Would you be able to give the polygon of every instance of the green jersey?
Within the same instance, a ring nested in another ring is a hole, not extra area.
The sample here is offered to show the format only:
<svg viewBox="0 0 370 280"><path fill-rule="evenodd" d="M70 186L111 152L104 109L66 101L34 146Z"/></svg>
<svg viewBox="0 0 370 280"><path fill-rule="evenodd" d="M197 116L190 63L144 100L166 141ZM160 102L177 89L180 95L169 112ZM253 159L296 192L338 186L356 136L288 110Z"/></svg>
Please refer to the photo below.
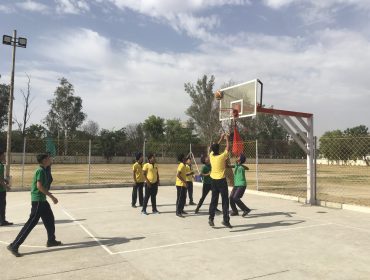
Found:
<svg viewBox="0 0 370 280"><path fill-rule="evenodd" d="M39 191L37 187L37 182L40 181L43 187L46 188L47 184L47 178L46 173L44 168L40 166L36 171L34 176L33 178L31 190L31 200L34 201L46 201L46 195Z"/></svg>
<svg viewBox="0 0 370 280"><path fill-rule="evenodd" d="M204 165L202 168L201 173L204 174L209 174L211 170L211 165ZM212 183L212 179L211 179L210 175L206 176L203 176L203 183L206 184L210 184Z"/></svg>
<svg viewBox="0 0 370 280"><path fill-rule="evenodd" d="M234 175L234 187L246 187L247 185L245 174L245 169L243 165L235 164Z"/></svg>
<svg viewBox="0 0 370 280"><path fill-rule="evenodd" d="M0 162L0 181L3 182L4 180L4 167L3 163ZM0 192L5 192L6 190L5 186L1 184L0 185Z"/></svg>

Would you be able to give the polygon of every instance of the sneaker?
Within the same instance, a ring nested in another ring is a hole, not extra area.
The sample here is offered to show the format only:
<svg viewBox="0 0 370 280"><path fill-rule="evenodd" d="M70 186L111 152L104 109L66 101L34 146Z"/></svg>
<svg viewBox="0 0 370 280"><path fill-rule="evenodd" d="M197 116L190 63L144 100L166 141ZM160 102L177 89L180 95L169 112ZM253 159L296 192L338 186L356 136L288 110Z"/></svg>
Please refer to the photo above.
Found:
<svg viewBox="0 0 370 280"><path fill-rule="evenodd" d="M147 215L149 214L145 211L141 211L141 214L146 215Z"/></svg>
<svg viewBox="0 0 370 280"><path fill-rule="evenodd" d="M242 217L244 217L248 215L251 211L251 209L247 209L249 210L244 211L242 215Z"/></svg>
<svg viewBox="0 0 370 280"><path fill-rule="evenodd" d="M188 204L191 205L197 205L192 201Z"/></svg>
<svg viewBox="0 0 370 280"><path fill-rule="evenodd" d="M214 221L213 220L209 220L208 222L211 227L212 227L216 226L214 225Z"/></svg>
<svg viewBox="0 0 370 280"><path fill-rule="evenodd" d="M9 226L14 224L11 222L5 221L1 223L0 226Z"/></svg>
<svg viewBox="0 0 370 280"><path fill-rule="evenodd" d="M136 205L132 205L132 208L137 208L137 206Z"/></svg>
<svg viewBox="0 0 370 280"><path fill-rule="evenodd" d="M224 227L232 228L231 224L228 222L223 221L222 224L222 225L226 226Z"/></svg>
<svg viewBox="0 0 370 280"><path fill-rule="evenodd" d="M240 214L237 212L232 211L231 213L230 211L230 216L237 216Z"/></svg>
<svg viewBox="0 0 370 280"><path fill-rule="evenodd" d="M62 244L62 242L60 241L55 240L51 241L47 241L46 247L52 247L61 246Z"/></svg>
<svg viewBox="0 0 370 280"><path fill-rule="evenodd" d="M183 218L186 218L180 213L179 215L177 212L176 216Z"/></svg>
<svg viewBox="0 0 370 280"><path fill-rule="evenodd" d="M15 257L19 257L23 256L18 252L18 249L13 248L11 245L11 244L7 246L7 248Z"/></svg>
<svg viewBox="0 0 370 280"><path fill-rule="evenodd" d="M182 211L181 214L183 214L187 215L188 213L184 211Z"/></svg>
<svg viewBox="0 0 370 280"><path fill-rule="evenodd" d="M156 210L151 212L154 214L160 214L160 212Z"/></svg>

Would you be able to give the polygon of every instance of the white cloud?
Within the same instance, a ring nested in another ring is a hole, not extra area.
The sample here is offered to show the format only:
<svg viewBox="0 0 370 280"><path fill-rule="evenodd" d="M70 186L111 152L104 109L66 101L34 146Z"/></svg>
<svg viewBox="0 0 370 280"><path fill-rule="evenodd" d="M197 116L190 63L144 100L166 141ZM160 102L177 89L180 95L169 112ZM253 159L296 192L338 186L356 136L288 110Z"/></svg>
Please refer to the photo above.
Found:
<svg viewBox="0 0 370 280"><path fill-rule="evenodd" d="M30 11L33 12L39 12L44 13L48 12L49 8L45 5L41 3L35 1L29 0L26 1L17 3L16 2L16 6L24 10Z"/></svg>
<svg viewBox="0 0 370 280"><path fill-rule="evenodd" d="M12 13L15 11L14 8L8 5L6 5L0 4L0 12L7 13L7 14Z"/></svg>
<svg viewBox="0 0 370 280"><path fill-rule="evenodd" d="M364 123L369 126L370 114L368 108L370 81L367 76L370 71L370 42L360 34L346 30L325 30L317 32L308 40L297 38L248 34L239 37L238 44L218 46L214 44L204 45L204 49L194 53L155 52L138 45L128 42L117 49L113 48L110 40L94 31L86 29L79 29L60 32L66 40L54 40L59 43L41 44L40 53L45 56L46 67L39 62L20 65L18 71L28 72L35 80L34 87L44 100L36 103L40 104L50 98L56 87L58 77L65 76L76 87L76 94L82 97L84 102L84 109L88 114L89 118L99 122L102 128L119 128L129 123L141 122L148 116L152 114L167 118L186 118L184 112L190 104L190 100L182 87L185 82L194 82L204 74L215 74L217 88L230 79L241 82L259 77L265 84L264 103L275 106L275 108L315 113L317 134L335 128L345 128ZM58 73L48 71L53 64L62 70Z"/></svg>
<svg viewBox="0 0 370 280"><path fill-rule="evenodd" d="M78 14L89 11L90 7L86 0L55 0L56 4L56 9L57 13L64 14Z"/></svg>

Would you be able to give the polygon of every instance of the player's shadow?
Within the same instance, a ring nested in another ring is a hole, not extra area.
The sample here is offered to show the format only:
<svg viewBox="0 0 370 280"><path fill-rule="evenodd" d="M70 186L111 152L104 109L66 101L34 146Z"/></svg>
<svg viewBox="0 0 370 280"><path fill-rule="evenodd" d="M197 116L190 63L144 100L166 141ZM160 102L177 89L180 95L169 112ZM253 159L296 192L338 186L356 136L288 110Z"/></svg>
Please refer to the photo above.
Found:
<svg viewBox="0 0 370 280"><path fill-rule="evenodd" d="M241 232L267 228L280 227L292 226L298 224L305 222L305 220L288 220L284 221L278 221L267 223L246 224L244 225L234 225L232 230L229 231L231 232ZM214 229L223 229L226 227L214 227ZM237 228L242 228L240 229Z"/></svg>
<svg viewBox="0 0 370 280"><path fill-rule="evenodd" d="M232 228L241 228L243 229L232 230L229 232L240 232L253 230L260 229L276 227L283 227L296 225L307 221L303 220L287 220L285 221L279 221L268 223L258 223L254 224L238 225L237 225Z"/></svg>
<svg viewBox="0 0 370 280"><path fill-rule="evenodd" d="M266 213L250 214L244 217L245 218L254 218L270 216L280 216L293 217L293 214L296 214L296 212L270 212Z"/></svg>
<svg viewBox="0 0 370 280"><path fill-rule="evenodd" d="M49 248L46 247L46 249L37 251L29 252L22 253L22 255L29 255L40 254L44 253L61 251L68 250L73 250L82 249L100 246L103 245L109 247L113 246L127 243L133 241L144 239L146 237L135 237L131 238L119 237L96 237L99 242L98 244L98 242L94 240L82 242L67 243L63 243L63 245L57 247Z"/></svg>
<svg viewBox="0 0 370 280"><path fill-rule="evenodd" d="M64 191L60 191L62 192L57 192L58 196L60 195L69 194L67 195L74 194L82 194L93 193L97 193L94 191L74 191L76 192L72 191L66 192Z"/></svg>

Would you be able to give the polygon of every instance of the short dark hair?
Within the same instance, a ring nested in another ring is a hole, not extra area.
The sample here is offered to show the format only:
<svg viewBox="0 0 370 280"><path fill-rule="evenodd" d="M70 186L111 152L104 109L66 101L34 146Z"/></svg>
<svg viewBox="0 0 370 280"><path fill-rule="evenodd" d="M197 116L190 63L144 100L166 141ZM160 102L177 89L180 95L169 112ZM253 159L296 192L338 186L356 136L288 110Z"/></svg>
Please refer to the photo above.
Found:
<svg viewBox="0 0 370 280"><path fill-rule="evenodd" d="M154 157L154 154L153 153L149 153L147 157L148 159L148 160Z"/></svg>
<svg viewBox="0 0 370 280"><path fill-rule="evenodd" d="M246 156L243 154L241 154L240 157L240 164L242 164L246 162Z"/></svg>
<svg viewBox="0 0 370 280"><path fill-rule="evenodd" d="M182 152L181 154L179 154L177 158L179 162L183 162L185 158L185 156Z"/></svg>
<svg viewBox="0 0 370 280"><path fill-rule="evenodd" d="M220 145L217 143L213 143L211 146L211 151L216 155L220 154L219 153Z"/></svg>
<svg viewBox="0 0 370 280"><path fill-rule="evenodd" d="M42 153L44 154L38 154L37 157L37 161L40 165L41 164L43 160L49 157L51 157L46 153Z"/></svg>
<svg viewBox="0 0 370 280"><path fill-rule="evenodd" d="M204 164L206 163L205 160L207 157L208 156L202 155L200 161L201 159L201 163Z"/></svg>
<svg viewBox="0 0 370 280"><path fill-rule="evenodd" d="M142 156L143 154L141 152L137 152L135 155L136 160L139 160Z"/></svg>

